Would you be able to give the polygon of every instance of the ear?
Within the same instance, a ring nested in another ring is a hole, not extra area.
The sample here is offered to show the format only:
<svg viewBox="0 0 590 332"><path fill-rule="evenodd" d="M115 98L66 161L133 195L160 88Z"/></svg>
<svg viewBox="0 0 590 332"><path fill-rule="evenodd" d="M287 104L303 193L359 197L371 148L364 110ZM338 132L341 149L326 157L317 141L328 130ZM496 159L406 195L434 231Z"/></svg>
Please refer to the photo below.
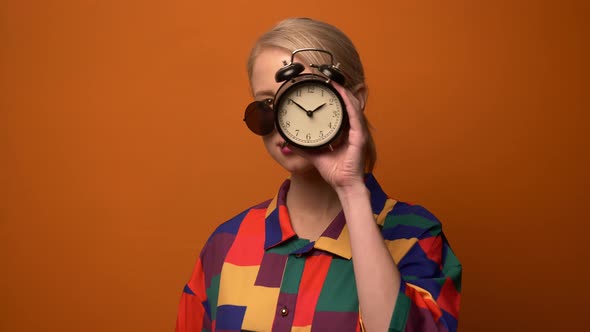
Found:
<svg viewBox="0 0 590 332"><path fill-rule="evenodd" d="M368 96L368 90L365 84L364 83L360 83L352 88L351 91L355 97L360 102L361 110L364 111Z"/></svg>

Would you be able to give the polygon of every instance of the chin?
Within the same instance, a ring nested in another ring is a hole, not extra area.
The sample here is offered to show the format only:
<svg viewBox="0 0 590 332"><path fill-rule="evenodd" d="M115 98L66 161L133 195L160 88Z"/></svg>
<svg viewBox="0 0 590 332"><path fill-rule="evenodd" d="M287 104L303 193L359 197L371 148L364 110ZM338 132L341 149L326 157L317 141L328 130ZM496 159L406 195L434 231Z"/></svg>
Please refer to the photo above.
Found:
<svg viewBox="0 0 590 332"><path fill-rule="evenodd" d="M287 165L290 167L284 167L286 170L292 174L301 174L299 175L314 173L314 174L317 172L315 168L312 164L308 163L307 163L303 165L299 164L295 165Z"/></svg>
<svg viewBox="0 0 590 332"><path fill-rule="evenodd" d="M288 172L294 174L302 174L315 171L313 164L303 157L288 149L286 151L282 148L284 141L275 131L275 135L270 135L264 139L265 147L272 158Z"/></svg>
<svg viewBox="0 0 590 332"><path fill-rule="evenodd" d="M309 161L302 157L294 154L285 156L279 150L278 153L270 153L273 159L287 171L294 174L301 174L310 172L315 170L314 166Z"/></svg>
<svg viewBox="0 0 590 332"><path fill-rule="evenodd" d="M270 156L283 168L288 172L292 174L304 174L313 172L317 172L312 163L303 157L297 154L288 147L285 149L285 141L276 131L262 138L266 149Z"/></svg>

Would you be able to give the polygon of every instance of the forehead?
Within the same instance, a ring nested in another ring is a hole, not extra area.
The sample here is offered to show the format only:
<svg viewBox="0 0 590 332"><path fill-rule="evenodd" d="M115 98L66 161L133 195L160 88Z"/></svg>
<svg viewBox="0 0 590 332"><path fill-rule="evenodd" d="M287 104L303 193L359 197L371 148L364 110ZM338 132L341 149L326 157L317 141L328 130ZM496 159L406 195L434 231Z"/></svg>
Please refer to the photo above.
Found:
<svg viewBox="0 0 590 332"><path fill-rule="evenodd" d="M275 73L284 66L283 61L290 63L291 53L283 49L275 48L268 48L261 51L256 58L253 65L251 81L251 85L254 96L256 99L273 97L277 90L281 84L275 81Z"/></svg>

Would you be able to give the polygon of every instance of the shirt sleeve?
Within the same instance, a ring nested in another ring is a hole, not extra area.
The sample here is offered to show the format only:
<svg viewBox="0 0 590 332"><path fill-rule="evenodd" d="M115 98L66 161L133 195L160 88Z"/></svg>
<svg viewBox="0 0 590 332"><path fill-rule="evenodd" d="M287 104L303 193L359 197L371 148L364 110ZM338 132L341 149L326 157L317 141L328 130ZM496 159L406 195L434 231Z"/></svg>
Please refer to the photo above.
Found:
<svg viewBox="0 0 590 332"><path fill-rule="evenodd" d="M185 286L182 293L179 305L175 331L178 332L196 332L207 331L206 326L210 319L206 309L207 299L204 274L201 259L199 258L189 281Z"/></svg>
<svg viewBox="0 0 590 332"><path fill-rule="evenodd" d="M398 203L387 217L382 229L382 233L402 277L399 294L389 328L389 332L414 331L457 331L459 312L462 268L443 233L440 222L424 208L403 203Z"/></svg>

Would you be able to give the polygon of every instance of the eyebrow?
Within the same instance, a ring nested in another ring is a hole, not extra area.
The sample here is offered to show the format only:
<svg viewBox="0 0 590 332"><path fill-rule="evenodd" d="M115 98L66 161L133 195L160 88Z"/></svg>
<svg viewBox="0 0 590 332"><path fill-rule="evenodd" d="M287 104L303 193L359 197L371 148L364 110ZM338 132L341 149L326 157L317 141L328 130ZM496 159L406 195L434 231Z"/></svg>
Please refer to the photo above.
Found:
<svg viewBox="0 0 590 332"><path fill-rule="evenodd" d="M254 98L256 99L266 97L274 97L275 94L274 91L270 90L261 90L263 91L258 91L254 93Z"/></svg>

